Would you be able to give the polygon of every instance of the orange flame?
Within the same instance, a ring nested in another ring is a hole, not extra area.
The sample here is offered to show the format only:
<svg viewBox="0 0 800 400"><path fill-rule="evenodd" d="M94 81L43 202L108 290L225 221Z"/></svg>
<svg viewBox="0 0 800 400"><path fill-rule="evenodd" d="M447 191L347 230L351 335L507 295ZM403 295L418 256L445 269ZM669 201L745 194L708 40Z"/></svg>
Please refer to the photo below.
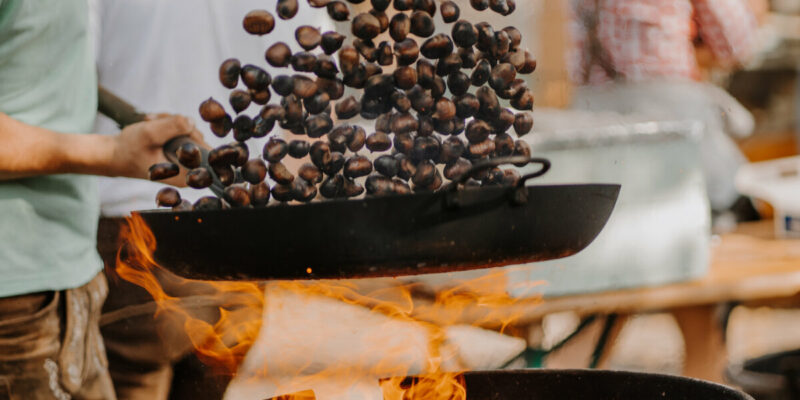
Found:
<svg viewBox="0 0 800 400"><path fill-rule="evenodd" d="M352 313L369 314L373 320L380 319L385 326L377 329L392 330L402 329L422 333L421 349L412 355L405 339L395 343L359 337L366 347L370 347L368 369L347 365L321 366L315 362L316 350L338 333L347 338L349 326L336 327L324 326L325 331L313 336L320 343L307 343L313 338L303 338L305 347L296 350L288 346L277 350L277 354L259 360L259 379L280 375L289 378L289 382L275 383L276 399L303 400L315 398L310 386L315 380L328 378L333 381L368 379L374 378L386 400L420 399L462 400L466 398L466 389L459 371L464 368L449 336L449 328L464 324L495 329L504 332L521 316L524 309L537 303L538 299L525 301L525 307L508 307L521 302L509 295L504 271L435 290L423 284L392 279L273 282L267 285L265 297L263 287L251 282L209 282L226 298L234 299L223 303L240 307L221 307L219 319L214 325L197 318L184 308L179 299L165 292L155 274L160 268L152 256L156 246L155 237L140 216L130 217L122 236L124 243L118 258L117 272L123 278L146 289L158 303L158 312L168 312L184 320L184 328L201 360L234 375L258 336L265 316L261 311L270 304L266 301L285 292L295 297L352 307ZM279 322L300 325L309 322L306 309L288 310L278 309L289 318ZM280 358L299 354L308 358L291 363ZM535 281L524 286L531 288L540 284ZM276 330L283 330L284 326L270 326ZM351 363L358 364L361 360L348 359Z"/></svg>
<svg viewBox="0 0 800 400"><path fill-rule="evenodd" d="M249 282L204 282L220 293L219 306L219 319L213 325L193 315L181 302L179 298L171 296L165 291L156 275L161 268L152 257L156 247L156 239L140 215L135 215L127 219L127 225L123 226L121 234L122 246L118 253L116 271L120 277L147 290L157 303L158 309L156 314L169 313L171 317L183 320L185 332L193 345L199 358L209 365L219 368L221 373L234 374L258 334L261 324L261 312L264 300L263 291L257 284ZM186 284L193 283L185 279Z"/></svg>

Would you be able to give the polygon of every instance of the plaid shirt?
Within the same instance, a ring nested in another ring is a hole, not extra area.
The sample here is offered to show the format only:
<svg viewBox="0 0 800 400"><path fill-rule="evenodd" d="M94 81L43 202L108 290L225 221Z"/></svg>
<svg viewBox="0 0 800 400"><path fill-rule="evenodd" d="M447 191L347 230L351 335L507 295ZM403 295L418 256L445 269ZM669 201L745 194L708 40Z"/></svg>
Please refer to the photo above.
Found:
<svg viewBox="0 0 800 400"><path fill-rule="evenodd" d="M569 28L574 43L568 55L568 64L571 80L577 84L598 84L607 82L615 78L631 82L640 82L663 78L696 79L699 73L692 41L698 35L722 64L742 62L750 55L755 43L756 21L745 0L570 0L569 14L570 18ZM595 21L596 41L592 40L592 21ZM591 55L593 46L601 54L598 58ZM599 12L595 12L595 4L599 4Z"/></svg>

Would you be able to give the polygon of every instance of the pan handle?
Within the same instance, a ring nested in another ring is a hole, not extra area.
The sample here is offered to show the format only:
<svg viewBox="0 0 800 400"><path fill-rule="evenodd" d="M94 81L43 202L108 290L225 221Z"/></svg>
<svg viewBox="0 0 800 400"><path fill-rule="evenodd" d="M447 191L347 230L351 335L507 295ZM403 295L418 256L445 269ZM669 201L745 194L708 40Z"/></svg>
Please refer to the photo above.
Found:
<svg viewBox="0 0 800 400"><path fill-rule="evenodd" d="M548 159L542 158L534 158L523 156L511 156L507 157L500 157L483 161L475 164L465 173L453 181L451 183L445 198L446 204L448 208L459 206L457 196L458 186L465 183L470 177L477 173L493 168L508 164L522 165L523 164L536 163L541 164L541 168L535 172L527 174L521 177L516 187L511 194L511 201L515 204L519 205L527 203L527 190L525 190L525 185L526 181L543 175L547 173L551 167L551 163Z"/></svg>
<svg viewBox="0 0 800 400"><path fill-rule="evenodd" d="M523 176L520 180L518 186L524 186L526 181L543 175L547 173L551 167L550 161L543 158L533 158L522 156L511 156L507 157L500 157L479 162L474 165L466 172L452 182L449 189L456 192L458 185L466 183L466 181L477 173L493 168L508 164L522 164L537 163L542 165L541 169L535 172Z"/></svg>
<svg viewBox="0 0 800 400"><path fill-rule="evenodd" d="M129 103L114 94L102 86L98 84L98 111L116 122L120 128L140 122L146 121L146 115L140 112ZM171 162L175 164L180 165L177 155L177 150L184 144L188 143L197 145L189 136L180 136L170 140L164 145L163 149L165 157ZM208 150L198 145L202 153L202 159L201 166L207 169L210 173L213 179L213 183L210 188L214 194L221 198L224 196L224 187L215 172L208 163Z"/></svg>

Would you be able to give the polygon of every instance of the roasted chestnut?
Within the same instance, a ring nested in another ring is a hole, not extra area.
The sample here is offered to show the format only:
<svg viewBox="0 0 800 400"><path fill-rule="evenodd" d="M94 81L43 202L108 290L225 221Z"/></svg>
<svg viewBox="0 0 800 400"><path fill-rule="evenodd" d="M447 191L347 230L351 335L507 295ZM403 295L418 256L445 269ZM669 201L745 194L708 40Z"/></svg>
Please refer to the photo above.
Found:
<svg viewBox="0 0 800 400"><path fill-rule="evenodd" d="M153 165L149 169L149 176L148 176L151 181L157 181L171 178L178 175L180 171L180 169L178 165L171 163L161 163Z"/></svg>
<svg viewBox="0 0 800 400"><path fill-rule="evenodd" d="M471 83L470 77L461 71L458 71L449 75L447 81L447 85L453 95L458 96L462 96L466 95L470 87Z"/></svg>
<svg viewBox="0 0 800 400"><path fill-rule="evenodd" d="M273 187L271 191L271 194L274 199L281 202L288 202L293 200L294 198L292 191L293 186L290 182L289 184L278 184Z"/></svg>
<svg viewBox="0 0 800 400"><path fill-rule="evenodd" d="M397 175L400 179L407 180L411 179L416 173L417 168L410 158L408 158L405 154L400 153L393 155L399 162L399 169Z"/></svg>
<svg viewBox="0 0 800 400"><path fill-rule="evenodd" d="M335 21L347 21L349 18L349 10L347 6L344 2L340 1L331 1L327 6L327 12L331 18Z"/></svg>
<svg viewBox="0 0 800 400"><path fill-rule="evenodd" d="M304 50L309 51L314 49L319 46L322 39L322 35L318 29L310 26L305 25L297 28L295 32L295 37L298 43Z"/></svg>
<svg viewBox="0 0 800 400"><path fill-rule="evenodd" d="M318 192L316 186L305 181L301 180L295 180L292 185L291 194L294 200L301 202L307 203L313 201L316 197Z"/></svg>
<svg viewBox="0 0 800 400"><path fill-rule="evenodd" d="M294 158L299 159L303 158L308 155L310 149L310 145L307 141L303 140L293 140L288 143L288 155Z"/></svg>
<svg viewBox="0 0 800 400"><path fill-rule="evenodd" d="M233 207L241 208L242 207L246 207L251 204L250 193L243 185L236 184L225 188L224 193L225 200Z"/></svg>
<svg viewBox="0 0 800 400"><path fill-rule="evenodd" d="M241 65L238 59L232 58L224 61L221 65L219 71L219 79L223 86L229 89L233 89L238 85L239 75L241 71Z"/></svg>
<svg viewBox="0 0 800 400"><path fill-rule="evenodd" d="M397 64L400 66L407 66L412 64L418 60L419 56L419 48L417 44L414 40L408 38L403 40L399 41L394 44L394 50L397 60Z"/></svg>
<svg viewBox="0 0 800 400"><path fill-rule="evenodd" d="M298 0L278 0L276 8L279 18L284 20L288 20L292 18L297 14L298 10Z"/></svg>
<svg viewBox="0 0 800 400"><path fill-rule="evenodd" d="M359 126L355 126L354 129L353 134L348 138L347 147L351 152L357 152L365 146L366 142L366 134L364 129Z"/></svg>
<svg viewBox="0 0 800 400"><path fill-rule="evenodd" d="M251 138L253 135L255 125L253 121L249 116L245 115L240 115L234 120L233 125L234 135L234 139L239 142L243 142Z"/></svg>
<svg viewBox="0 0 800 400"><path fill-rule="evenodd" d="M191 169L199 167L202 161L202 154L200 148L196 144L187 142L183 144L177 149L176 154L181 165L187 168Z"/></svg>
<svg viewBox="0 0 800 400"><path fill-rule="evenodd" d="M470 3L473 8L474 9L478 11L483 11L489 8L489 0L470 0Z"/></svg>
<svg viewBox="0 0 800 400"><path fill-rule="evenodd" d="M434 136L421 136L415 138L413 148L411 152L411 156L413 160L434 160L439 157L441 149L441 142Z"/></svg>
<svg viewBox="0 0 800 400"><path fill-rule="evenodd" d="M415 68L408 66L400 66L393 72L394 82L395 86L400 89L407 90L413 88L417 83L417 71Z"/></svg>
<svg viewBox="0 0 800 400"><path fill-rule="evenodd" d="M333 54L341 48L346 38L345 36L337 32L333 31L330 31L323 34L321 40L320 44L325 54L329 55Z"/></svg>
<svg viewBox="0 0 800 400"><path fill-rule="evenodd" d="M320 169L314 165L310 163L306 163L299 167L298 172L298 176L304 180L315 184L322 181L323 175Z"/></svg>
<svg viewBox="0 0 800 400"><path fill-rule="evenodd" d="M290 62L294 70L298 72L313 72L315 67L317 63L317 58L314 54L306 52L298 52L292 56Z"/></svg>
<svg viewBox="0 0 800 400"><path fill-rule="evenodd" d="M438 34L424 42L420 49L422 55L430 59L437 59L443 57L452 53L454 48L452 40L445 34Z"/></svg>
<svg viewBox="0 0 800 400"><path fill-rule="evenodd" d="M478 31L470 22L463 20L459 20L454 25L452 29L452 38L456 45L462 48L470 48L476 44L478 40Z"/></svg>
<svg viewBox="0 0 800 400"><path fill-rule="evenodd" d="M476 119L469 122L466 128L466 132L465 134L468 141L472 144L480 143L488 139L489 135L493 132L490 124L482 120Z"/></svg>
<svg viewBox="0 0 800 400"><path fill-rule="evenodd" d="M295 87L293 77L285 75L276 76L272 83L272 88L278 95L283 96L287 96L293 92Z"/></svg>
<svg viewBox="0 0 800 400"><path fill-rule="evenodd" d="M523 111L529 111L533 109L534 101L534 97L532 91L527 89L518 94L517 96L511 99L510 103L516 110Z"/></svg>
<svg viewBox="0 0 800 400"><path fill-rule="evenodd" d="M462 61L460 56L456 53L452 53L448 55L439 59L436 66L436 74L442 77L447 76L453 73L459 72L462 67Z"/></svg>
<svg viewBox="0 0 800 400"><path fill-rule="evenodd" d="M418 11L413 12L410 18L410 32L419 37L426 38L431 36L435 31L435 24L433 19L430 14L424 11Z"/></svg>
<svg viewBox="0 0 800 400"><path fill-rule="evenodd" d="M270 163L268 169L269 174L270 178L277 182L281 184L289 184L294 180L294 176L289 171L284 164L279 162L275 163Z"/></svg>
<svg viewBox="0 0 800 400"><path fill-rule="evenodd" d="M212 132L218 137L222 138L226 136L232 128L233 124L232 118L226 114L223 118L210 122L210 128Z"/></svg>
<svg viewBox="0 0 800 400"><path fill-rule="evenodd" d="M441 3L440 8L441 14L443 19L445 23L450 23L454 22L458 20L460 16L460 9L456 3L450 0L446 0Z"/></svg>
<svg viewBox="0 0 800 400"><path fill-rule="evenodd" d="M501 133L494 136L495 145L495 150L494 155L498 157L503 157L512 155L514 151L515 145L514 140L511 136L506 133Z"/></svg>
<svg viewBox="0 0 800 400"><path fill-rule="evenodd" d="M181 204L182 200L179 192L175 189L171 187L166 187L159 190L156 196L156 202L157 206L162 207L175 207Z"/></svg>
<svg viewBox="0 0 800 400"><path fill-rule="evenodd" d="M411 23L410 19L406 14L402 13L398 13L392 17L389 26L389 31L390 35L395 42L400 42L406 39L410 31L411 27Z"/></svg>
<svg viewBox="0 0 800 400"><path fill-rule="evenodd" d="M293 199L297 201L307 203L311 201L315 198L317 194L317 190L316 186L305 181L301 179L293 181L291 192Z"/></svg>
<svg viewBox="0 0 800 400"><path fill-rule="evenodd" d="M344 166L345 162L345 157L341 152L333 151L331 154L331 161L325 165L321 167L322 170L326 175L331 176L336 174L340 172Z"/></svg>
<svg viewBox="0 0 800 400"><path fill-rule="evenodd" d="M324 197L330 199L341 197L345 194L343 189L344 183L344 177L340 175L334 175L326 179L320 186L319 193Z"/></svg>
<svg viewBox="0 0 800 400"><path fill-rule="evenodd" d="M320 92L316 92L316 94L311 97L304 99L303 103L308 113L312 115L316 115L324 112L329 107L330 103L330 98L328 94Z"/></svg>
<svg viewBox="0 0 800 400"><path fill-rule="evenodd" d="M366 140L366 147L372 152L382 152L388 150L392 147L392 141L390 137L385 133L380 131L376 131L376 132L368 136Z"/></svg>
<svg viewBox="0 0 800 400"><path fill-rule="evenodd" d="M515 115L514 128L516 133L519 138L527 134L532 130L534 123L532 116L528 113L519 113Z"/></svg>
<svg viewBox="0 0 800 400"><path fill-rule="evenodd" d="M225 117L226 113L222 105L218 102L212 98L210 98L203 102L202 102L199 108L199 112L202 119L207 122L211 122L219 120Z"/></svg>
<svg viewBox="0 0 800 400"><path fill-rule="evenodd" d="M357 37L364 40L370 40L378 36L381 31L381 25L379 20L374 15L367 13L361 13L355 17L352 23L351 28L352 33Z"/></svg>
<svg viewBox="0 0 800 400"><path fill-rule="evenodd" d="M208 211L221 210L223 206L222 201L218 198L211 196L204 196L199 199L195 202L193 206L193 210L198 211Z"/></svg>
<svg viewBox="0 0 800 400"><path fill-rule="evenodd" d="M393 7L398 11L406 11L412 9L412 8L414 4L414 0L394 0L393 3Z"/></svg>
<svg viewBox="0 0 800 400"><path fill-rule="evenodd" d="M346 160L343 173L345 177L352 178L357 178L369 175L373 169L372 161L371 163L366 157L357 155L351 157Z"/></svg>
<svg viewBox="0 0 800 400"><path fill-rule="evenodd" d="M459 158L449 163L448 163L443 172L445 177L450 180L456 180L468 172L472 166L472 163L468 160L464 158Z"/></svg>
<svg viewBox="0 0 800 400"><path fill-rule="evenodd" d="M270 192L271 190L269 186L266 182L262 182L255 185L251 185L250 190L250 196L251 204L255 207L263 207L267 205L271 196Z"/></svg>
<svg viewBox="0 0 800 400"><path fill-rule="evenodd" d="M261 68L251 64L249 64L242 67L241 72L241 77L244 84L250 89L260 91L268 88L272 80L270 75L266 71Z"/></svg>
<svg viewBox="0 0 800 400"><path fill-rule="evenodd" d="M255 35L262 35L269 34L274 29L275 21L271 13L265 10L253 10L246 14L243 21L243 28L249 33Z"/></svg>
<svg viewBox="0 0 800 400"><path fill-rule="evenodd" d="M249 92L242 90L235 90L231 92L229 97L229 101L232 107L237 114L245 110L250 105L251 101L251 97Z"/></svg>
<svg viewBox="0 0 800 400"><path fill-rule="evenodd" d="M446 138L442 143L438 161L445 164L449 164L457 160L462 156L464 152L466 147L464 143L460 138L453 136ZM449 176L448 179L452 179Z"/></svg>
<svg viewBox="0 0 800 400"><path fill-rule="evenodd" d="M263 158L271 163L279 162L288 154L289 150L289 146L283 139L277 138L271 138L264 146L262 154Z"/></svg>
<svg viewBox="0 0 800 400"><path fill-rule="evenodd" d="M400 165L400 161L394 157L389 155L382 155L375 160L374 165L375 170L381 174L387 177L391 178L397 175L399 171Z"/></svg>
<svg viewBox="0 0 800 400"><path fill-rule="evenodd" d="M530 147L526 141L520 140L515 141L513 156L523 156L529 158L531 157L531 151ZM523 167L529 163L526 162L524 163L516 163L515 166Z"/></svg>
<svg viewBox="0 0 800 400"><path fill-rule="evenodd" d="M335 110L337 117L341 120L345 120L350 119L356 117L360 113L361 109L360 103L354 96L350 96L338 102L335 106Z"/></svg>

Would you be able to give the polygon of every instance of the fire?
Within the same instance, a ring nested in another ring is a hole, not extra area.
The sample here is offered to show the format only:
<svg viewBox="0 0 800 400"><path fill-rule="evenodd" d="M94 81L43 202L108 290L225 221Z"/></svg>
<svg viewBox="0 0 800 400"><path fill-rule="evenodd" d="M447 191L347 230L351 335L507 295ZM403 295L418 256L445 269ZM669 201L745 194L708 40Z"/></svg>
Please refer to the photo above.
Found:
<svg viewBox="0 0 800 400"><path fill-rule="evenodd" d="M290 400L352 398L353 386L359 386L359 398L463 400L467 396L461 372L475 367L486 354L466 357L471 343L493 338L499 340L496 333L466 326L485 327L503 332L522 316L522 310L538 302L524 299L525 307L509 307L522 301L509 296L504 271L431 291L428 285L396 279L270 282L263 286L250 282L218 282L212 283L225 297L216 323L210 324L193 316L178 300L164 291L154 273L160 268L152 256L156 246L155 238L141 217L132 216L123 234L123 246L118 257L117 272L123 278L146 289L159 304L158 313L168 312L183 320L183 325L200 358L224 373L236 374L240 366L256 373L240 379L247 384L264 384L275 398ZM507 347L509 355L524 349L524 340L514 339ZM252 347L258 340L268 345ZM538 282L525 285L533 288Z"/></svg>
<svg viewBox="0 0 800 400"><path fill-rule="evenodd" d="M121 233L122 245L117 257L116 271L120 277L147 290L158 304L157 314L166 313L184 321L184 328L199 357L206 363L219 369L221 373L233 375L260 331L261 323L261 312L264 302L263 290L256 283L244 282L209 282L218 292L226 294L219 310L220 316L217 322L212 325L203 320L197 318L174 297L165 292L154 272L160 268L152 256L156 248L156 239L140 215L129 217Z"/></svg>

